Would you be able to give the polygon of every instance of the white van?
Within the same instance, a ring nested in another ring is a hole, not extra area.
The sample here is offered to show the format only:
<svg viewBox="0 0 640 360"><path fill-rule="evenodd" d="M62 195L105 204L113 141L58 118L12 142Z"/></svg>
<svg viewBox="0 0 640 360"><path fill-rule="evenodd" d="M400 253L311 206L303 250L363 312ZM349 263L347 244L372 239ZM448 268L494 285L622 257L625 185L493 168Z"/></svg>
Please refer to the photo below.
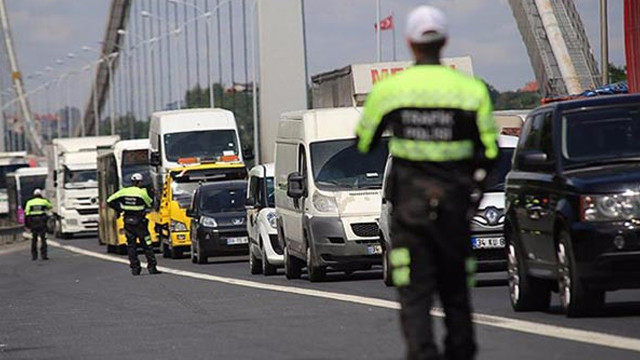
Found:
<svg viewBox="0 0 640 360"><path fill-rule="evenodd" d="M275 153L275 194L279 241L284 249L285 273L288 279L300 277L302 268L306 267L310 281L321 281L329 268L348 272L370 269L372 265L381 264L381 247L379 243L379 230L376 222L380 214L383 171L388 151L386 138L370 155L362 155L356 150L355 128L361 116L360 110L356 108L340 108L336 109L321 109L283 114L279 124Z"/></svg>
<svg viewBox="0 0 640 360"><path fill-rule="evenodd" d="M183 160L193 163L203 161L243 161L243 155L235 117L232 112L222 109L208 109L191 109L157 112L152 115L149 132L150 149L149 153L150 171L156 195L159 196L163 180L168 170L179 166L179 160Z"/></svg>

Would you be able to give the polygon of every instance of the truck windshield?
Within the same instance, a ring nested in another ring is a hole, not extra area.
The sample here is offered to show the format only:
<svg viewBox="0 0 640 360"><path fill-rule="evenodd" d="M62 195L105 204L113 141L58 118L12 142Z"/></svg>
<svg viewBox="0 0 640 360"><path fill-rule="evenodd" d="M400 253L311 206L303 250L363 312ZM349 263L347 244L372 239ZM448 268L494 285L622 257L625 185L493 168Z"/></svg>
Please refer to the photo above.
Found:
<svg viewBox="0 0 640 360"><path fill-rule="evenodd" d="M139 150L129 150L123 152L122 161L122 182L124 186L130 186L131 184L130 177L135 173L140 173L143 177L143 185L145 186L151 183L149 163L148 160L148 150L144 149Z"/></svg>
<svg viewBox="0 0 640 360"><path fill-rule="evenodd" d="M164 135L164 142L167 161L177 162L181 158L201 158L214 159L221 156L226 156L239 155L236 132L235 130L209 130L205 131L200 131L173 133Z"/></svg>
<svg viewBox="0 0 640 360"><path fill-rule="evenodd" d="M200 197L200 210L204 212L213 213L240 212L245 210L246 188L246 183L242 182L235 186L216 187L204 190Z"/></svg>
<svg viewBox="0 0 640 360"><path fill-rule="evenodd" d="M20 168L29 166L29 165L25 163L23 164L15 164L0 166L0 189L6 189L7 187L6 175Z"/></svg>
<svg viewBox="0 0 640 360"><path fill-rule="evenodd" d="M177 202L181 208L188 208L192 201L195 190L200 186L200 182L172 182L172 200Z"/></svg>
<svg viewBox="0 0 640 360"><path fill-rule="evenodd" d="M506 175L511 169L513 153L514 153L514 148L500 148L499 156L496 164L492 171L488 174L485 188L487 192L504 192L505 180Z"/></svg>
<svg viewBox="0 0 640 360"><path fill-rule="evenodd" d="M569 167L589 166L598 163L605 163L609 161L623 161L627 159L640 157L640 104L633 105L582 110L564 115L562 119L562 153Z"/></svg>
<svg viewBox="0 0 640 360"><path fill-rule="evenodd" d="M312 143L310 149L313 174L315 183L319 188L329 190L370 189L381 189L383 173L388 153L387 147L389 138L385 138L369 155L363 155L356 149L356 139L335 140Z"/></svg>
<svg viewBox="0 0 640 360"><path fill-rule="evenodd" d="M97 172L95 169L83 170L75 170L73 171L66 168L64 172L64 188L68 189L89 188L97 188Z"/></svg>

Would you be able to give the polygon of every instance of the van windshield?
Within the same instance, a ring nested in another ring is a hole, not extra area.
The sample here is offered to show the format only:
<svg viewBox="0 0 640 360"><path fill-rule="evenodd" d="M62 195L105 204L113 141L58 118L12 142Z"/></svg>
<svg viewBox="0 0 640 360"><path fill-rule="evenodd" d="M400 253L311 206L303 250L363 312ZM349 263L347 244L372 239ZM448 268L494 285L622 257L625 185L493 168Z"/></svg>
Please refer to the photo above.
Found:
<svg viewBox="0 0 640 360"><path fill-rule="evenodd" d="M486 192L504 192L505 183L505 179L507 174L511 169L513 153L514 153L514 148L500 148L499 156L497 161L494 167L488 175L486 181Z"/></svg>
<svg viewBox="0 0 640 360"><path fill-rule="evenodd" d="M131 182L130 177L135 173L140 173L143 177L143 185L145 186L151 184L150 169L148 159L148 150L144 149L138 150L129 150L123 151L121 172L122 170L122 182L124 186L130 186Z"/></svg>
<svg viewBox="0 0 640 360"><path fill-rule="evenodd" d="M240 212L245 211L246 189L246 182L241 182L236 185L228 186L215 187L204 190L200 196L200 208L201 212L212 213Z"/></svg>
<svg viewBox="0 0 640 360"><path fill-rule="evenodd" d="M236 130L209 130L205 131L199 131L172 133L164 135L164 143L167 161L177 162L181 158L194 158L215 159L221 156L226 156L239 155Z"/></svg>
<svg viewBox="0 0 640 360"><path fill-rule="evenodd" d="M381 142L370 154L363 155L356 149L356 139L337 140L317 142L310 145L310 149L313 175L316 186L321 189L332 190L367 189L381 189L383 174L388 152L388 138L384 138Z"/></svg>

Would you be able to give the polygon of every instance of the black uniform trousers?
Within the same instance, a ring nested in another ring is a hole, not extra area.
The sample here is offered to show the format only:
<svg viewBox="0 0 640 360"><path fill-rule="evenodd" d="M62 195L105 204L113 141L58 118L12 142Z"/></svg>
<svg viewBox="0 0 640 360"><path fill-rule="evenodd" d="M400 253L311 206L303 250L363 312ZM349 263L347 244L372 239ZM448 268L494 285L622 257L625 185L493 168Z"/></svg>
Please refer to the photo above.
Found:
<svg viewBox="0 0 640 360"><path fill-rule="evenodd" d="M409 165L405 162L394 161L391 173L392 189L392 209L391 229L393 278L398 289L401 306L401 324L408 348L408 359L473 359L476 352L469 294L475 263L471 257L470 226L470 181L465 184L455 179L448 181L440 180L421 168ZM446 334L444 357L440 353L434 339L430 313L435 293L439 294L445 315Z"/></svg>
<svg viewBox="0 0 640 360"><path fill-rule="evenodd" d="M27 217L27 225L30 229L32 234L31 245L31 253L33 259L37 259L38 252L37 251L38 243L38 239L40 239L40 254L43 259L47 259L47 249L46 234L47 226L46 228L47 216L45 215L32 215Z"/></svg>
<svg viewBox="0 0 640 360"><path fill-rule="evenodd" d="M137 253L137 240L138 238L141 246L142 246L149 268L155 267L157 264L156 258L151 245L148 245L146 241L150 236L148 229L148 220L142 217L137 224L127 224L125 220L124 228L127 241L127 247L130 264L131 269L140 269L141 265Z"/></svg>

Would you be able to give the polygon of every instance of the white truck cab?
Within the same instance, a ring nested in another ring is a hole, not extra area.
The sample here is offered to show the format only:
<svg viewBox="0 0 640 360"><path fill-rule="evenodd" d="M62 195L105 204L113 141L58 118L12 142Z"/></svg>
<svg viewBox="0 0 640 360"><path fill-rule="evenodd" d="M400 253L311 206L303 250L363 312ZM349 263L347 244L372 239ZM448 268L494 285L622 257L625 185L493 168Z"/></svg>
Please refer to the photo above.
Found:
<svg viewBox="0 0 640 360"><path fill-rule="evenodd" d="M328 269L341 270L349 273L355 270L368 270L374 265L381 264L381 250L377 220L380 214L382 177L387 154L387 141L383 140L369 155L361 155L356 148L355 128L361 116L359 108L338 108L302 111L283 114L279 123L275 154L275 198L279 240L284 249L285 274L289 279L300 277L302 268L306 267L311 281L322 281Z"/></svg>
<svg viewBox="0 0 640 360"><path fill-rule="evenodd" d="M275 275L278 267L282 267L284 263L283 252L277 237L277 218L275 209L274 186L275 165L271 163L254 166L249 173L246 205L247 211L247 229L249 238L250 266L250 272L254 274Z"/></svg>
<svg viewBox="0 0 640 360"><path fill-rule="evenodd" d="M97 232L99 220L98 215L97 151L97 147L110 146L119 140L119 136L100 136L98 137L66 138L54 139L48 149L47 154L49 173L47 179L45 196L49 198L53 206L52 210L53 216L48 229L55 232L57 236L68 237L74 234Z"/></svg>
<svg viewBox="0 0 640 360"><path fill-rule="evenodd" d="M208 109L191 109L157 112L152 115L149 131L150 150L149 154L150 172L157 198L160 195L164 179L168 170L179 167L182 159L190 159L192 163L202 160L213 161L219 160L226 161L243 161L243 155L235 117L231 111L220 109Z"/></svg>

